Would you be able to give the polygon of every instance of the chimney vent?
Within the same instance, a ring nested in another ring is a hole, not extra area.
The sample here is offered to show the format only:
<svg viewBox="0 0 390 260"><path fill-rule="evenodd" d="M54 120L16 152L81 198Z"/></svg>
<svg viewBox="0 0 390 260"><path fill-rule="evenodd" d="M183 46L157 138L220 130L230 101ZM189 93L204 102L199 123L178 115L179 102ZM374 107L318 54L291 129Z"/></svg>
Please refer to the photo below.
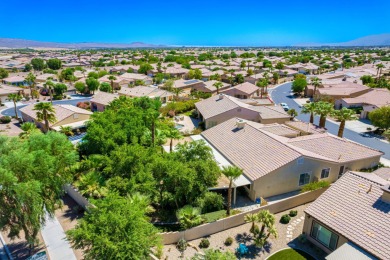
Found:
<svg viewBox="0 0 390 260"><path fill-rule="evenodd" d="M390 184L388 184L386 185L381 187L383 191L383 193L381 199L383 201L390 204Z"/></svg>
<svg viewBox="0 0 390 260"><path fill-rule="evenodd" d="M243 129L245 127L246 123L243 119L238 119L236 123L237 128L239 129Z"/></svg>
<svg viewBox="0 0 390 260"><path fill-rule="evenodd" d="M219 98L220 100L224 98L224 94L219 94Z"/></svg>

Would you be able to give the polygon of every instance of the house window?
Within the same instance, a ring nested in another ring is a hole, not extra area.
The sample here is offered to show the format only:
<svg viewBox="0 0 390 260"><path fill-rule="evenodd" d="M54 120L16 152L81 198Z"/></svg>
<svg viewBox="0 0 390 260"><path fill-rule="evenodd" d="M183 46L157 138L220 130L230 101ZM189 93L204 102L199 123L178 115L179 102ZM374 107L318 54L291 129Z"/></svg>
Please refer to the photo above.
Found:
<svg viewBox="0 0 390 260"><path fill-rule="evenodd" d="M300 174L299 181L299 186L301 186L309 183L310 181L310 174L308 173L302 173L304 174Z"/></svg>
<svg viewBox="0 0 390 260"><path fill-rule="evenodd" d="M342 177L342 176L344 173L345 166L340 166L339 175L338 173L338 178Z"/></svg>
<svg viewBox="0 0 390 260"><path fill-rule="evenodd" d="M326 178L330 177L329 176L330 168L324 168L323 170L322 168L321 175L321 179Z"/></svg>
<svg viewBox="0 0 390 260"><path fill-rule="evenodd" d="M297 163L298 165L302 165L304 162L304 158L302 157L297 159Z"/></svg>
<svg viewBox="0 0 390 260"><path fill-rule="evenodd" d="M336 248L339 236L328 229L322 226L316 222L313 222L311 233L311 237L313 238L320 243L331 250L335 250Z"/></svg>
<svg viewBox="0 0 390 260"><path fill-rule="evenodd" d="M76 113L74 114L73 115L73 119L78 119L79 117L80 116Z"/></svg>

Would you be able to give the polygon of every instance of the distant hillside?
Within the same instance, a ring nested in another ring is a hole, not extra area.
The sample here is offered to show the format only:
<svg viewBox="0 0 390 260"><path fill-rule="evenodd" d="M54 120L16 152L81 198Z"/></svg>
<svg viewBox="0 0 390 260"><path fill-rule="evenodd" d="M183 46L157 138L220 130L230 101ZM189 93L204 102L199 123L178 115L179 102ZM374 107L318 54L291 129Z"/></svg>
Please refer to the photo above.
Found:
<svg viewBox="0 0 390 260"><path fill-rule="evenodd" d="M296 45L296 46L303 47L307 47L311 46L315 47L324 46L337 46L346 47L363 46L361 47L368 46L390 46L390 34L380 34L376 35L372 35L363 37L346 42L336 43L305 43Z"/></svg>
<svg viewBox="0 0 390 260"><path fill-rule="evenodd" d="M36 41L23 39L5 38L0 38L0 48L56 48L77 49L100 48L148 48L167 47L163 45L158 45L150 44L139 42L135 42L127 44L125 43L93 43L89 42L75 43L66 43L46 42Z"/></svg>

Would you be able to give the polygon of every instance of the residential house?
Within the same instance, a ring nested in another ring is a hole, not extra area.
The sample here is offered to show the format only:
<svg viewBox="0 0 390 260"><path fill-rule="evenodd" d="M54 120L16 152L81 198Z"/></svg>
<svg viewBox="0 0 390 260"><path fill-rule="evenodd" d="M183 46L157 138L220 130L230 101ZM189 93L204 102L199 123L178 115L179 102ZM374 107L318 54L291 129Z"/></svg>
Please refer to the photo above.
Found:
<svg viewBox="0 0 390 260"><path fill-rule="evenodd" d="M160 99L162 103L167 103L167 102L172 100L174 95L174 94L168 91L154 87L141 86L137 86L135 87L122 87L118 92L119 96L137 97L141 97L158 98Z"/></svg>
<svg viewBox="0 0 390 260"><path fill-rule="evenodd" d="M53 105L54 110L55 112L56 122L48 124L51 130L59 131L61 126L63 127L68 126L72 128L72 129L76 129L85 127L85 124L89 119L92 112L84 109L82 109L72 105ZM44 128L45 123L37 121L37 112L34 108L35 104L31 104L20 109L21 115L22 113L22 118L24 122L32 122L36 124L38 128Z"/></svg>
<svg viewBox="0 0 390 260"><path fill-rule="evenodd" d="M210 81L203 82L200 84L194 84L191 90L194 90L203 92L207 93L216 94L217 92L217 88L213 85L217 82L219 81L215 80L208 80ZM229 84L222 82L222 86L223 87L219 88L219 92L221 92L229 88L230 88L230 84Z"/></svg>
<svg viewBox="0 0 390 260"><path fill-rule="evenodd" d="M9 102L8 97L8 95L13 94L17 94L24 95L24 89L19 88L21 87L17 87L6 85L0 85L0 104L7 102Z"/></svg>
<svg viewBox="0 0 390 260"><path fill-rule="evenodd" d="M223 94L218 94L195 104L199 117L204 123L206 129L222 123L227 120L237 117L265 124L276 123L283 123L286 121L290 120L290 116L279 106L261 106L244 103L239 99Z"/></svg>
<svg viewBox="0 0 390 260"><path fill-rule="evenodd" d="M194 90L200 89L204 87L204 82L200 80L196 79L187 80L183 79L181 79L174 81L174 83L173 88L177 88L182 90L182 95L187 96L185 95L190 95L191 91Z"/></svg>
<svg viewBox="0 0 390 260"><path fill-rule="evenodd" d="M250 99L255 97L256 96L260 96L260 88L255 85L248 82L243 82L245 83L240 84L226 90L222 91L223 94L235 97L241 99Z"/></svg>
<svg viewBox="0 0 390 260"><path fill-rule="evenodd" d="M16 86L24 86L26 83L25 78L20 76L13 76L9 77L2 79L3 84L11 85Z"/></svg>
<svg viewBox="0 0 390 260"><path fill-rule="evenodd" d="M317 199L305 210L305 219L303 231L309 241L328 253L327 260L351 259L390 259L390 182L377 175L376 173L356 172L351 171L346 173Z"/></svg>
<svg viewBox="0 0 390 260"><path fill-rule="evenodd" d="M93 112L97 111L100 112L104 111L107 105L115 99L119 97L117 96L119 95L110 93L99 91L100 92L96 93L90 101L91 105L91 111Z"/></svg>
<svg viewBox="0 0 390 260"><path fill-rule="evenodd" d="M237 118L232 118L203 132L200 136L206 141L233 165L243 169L244 176L248 179L249 183L244 186L252 200L261 197L265 198L299 190L305 185L314 181L324 180L334 182L349 170L359 170L363 168L370 168L378 165L382 152L367 147L359 144L327 133L299 136L299 132L285 125L266 125Z"/></svg>

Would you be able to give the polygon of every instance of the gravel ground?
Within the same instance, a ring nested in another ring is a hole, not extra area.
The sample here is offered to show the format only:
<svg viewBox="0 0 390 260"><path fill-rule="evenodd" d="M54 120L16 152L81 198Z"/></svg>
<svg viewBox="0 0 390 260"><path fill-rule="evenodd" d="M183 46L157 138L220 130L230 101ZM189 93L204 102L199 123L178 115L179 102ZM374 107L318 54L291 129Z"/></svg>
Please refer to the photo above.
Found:
<svg viewBox="0 0 390 260"><path fill-rule="evenodd" d="M222 251L229 251L234 252L240 242L245 243L250 251L248 255L241 259L265 259L274 252L289 246L301 248L319 259L323 259L322 253L307 243L303 244L297 239L302 232L304 219L304 211L310 204L305 204L293 209L298 211L298 215L292 218L289 224L283 224L279 223L280 217L285 214L288 214L290 210L275 214L276 220L276 227L278 231L278 239L273 238L269 239L270 246L265 249L259 250L253 246L252 238L249 230L251 226L251 222L246 224L214 234L208 237L210 244L210 248L219 249ZM201 240L199 239L188 241L189 245L185 253L185 258L191 258L197 252L204 251L198 247ZM175 245L166 245L163 250L164 254L163 259L178 259L180 256L180 252L176 249ZM234 241L231 246L225 246L224 242L229 235Z"/></svg>

